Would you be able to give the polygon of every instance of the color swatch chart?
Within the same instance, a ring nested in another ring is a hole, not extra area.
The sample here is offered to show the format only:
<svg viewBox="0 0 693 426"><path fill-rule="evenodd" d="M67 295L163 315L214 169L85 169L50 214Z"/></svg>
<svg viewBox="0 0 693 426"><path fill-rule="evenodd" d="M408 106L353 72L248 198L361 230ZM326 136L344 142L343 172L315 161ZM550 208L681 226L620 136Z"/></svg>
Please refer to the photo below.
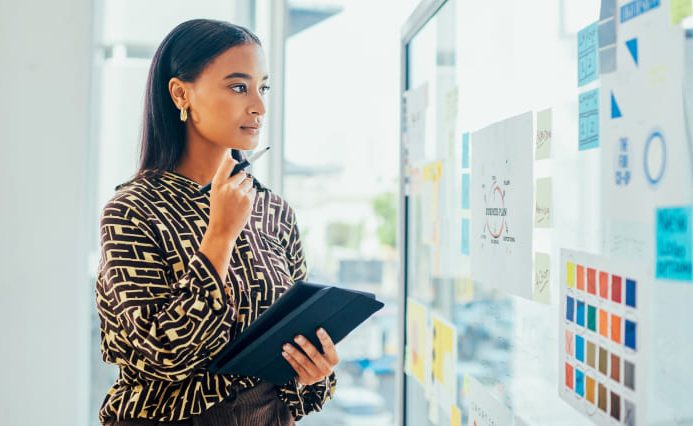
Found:
<svg viewBox="0 0 693 426"><path fill-rule="evenodd" d="M644 371L643 352L643 317L642 276L636 269L602 257L568 250L562 250L561 265L561 306L559 322L560 383L559 392L562 398L598 424L643 424L644 415L643 390Z"/></svg>

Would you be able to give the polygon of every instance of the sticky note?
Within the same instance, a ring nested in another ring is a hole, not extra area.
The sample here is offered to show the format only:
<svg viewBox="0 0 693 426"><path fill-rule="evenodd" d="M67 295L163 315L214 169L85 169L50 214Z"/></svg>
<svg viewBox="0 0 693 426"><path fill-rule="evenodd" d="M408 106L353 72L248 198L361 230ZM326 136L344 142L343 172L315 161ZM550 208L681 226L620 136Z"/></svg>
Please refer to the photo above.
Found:
<svg viewBox="0 0 693 426"><path fill-rule="evenodd" d="M609 335L608 330L608 313L604 310L599 309L599 334L603 336L608 338Z"/></svg>
<svg viewBox="0 0 693 426"><path fill-rule="evenodd" d="M548 108L537 113L537 125L535 143L535 160L541 160L550 158L551 154L552 128L552 110Z"/></svg>
<svg viewBox="0 0 693 426"><path fill-rule="evenodd" d="M467 256L470 255L470 220L466 218L462 219L461 242L461 250L462 254Z"/></svg>
<svg viewBox="0 0 693 426"><path fill-rule="evenodd" d="M592 331L596 333L596 323L597 309L595 306L589 305L588 307L587 324L587 328Z"/></svg>
<svg viewBox="0 0 693 426"><path fill-rule="evenodd" d="M535 277L533 289L533 300L546 304L550 304L551 299L550 284L550 255L546 253L536 252L535 255Z"/></svg>
<svg viewBox="0 0 693 426"><path fill-rule="evenodd" d="M608 293L609 275L607 272L600 271L599 276L599 293L600 297L604 299L608 299L609 297Z"/></svg>
<svg viewBox="0 0 693 426"><path fill-rule="evenodd" d="M633 308L637 308L636 297L636 291L637 287L636 285L636 281L631 279L626 279L626 294L625 301L626 305Z"/></svg>
<svg viewBox="0 0 693 426"><path fill-rule="evenodd" d="M583 337L579 335L576 335L575 338L575 358L580 361L584 363L585 361L585 341Z"/></svg>
<svg viewBox="0 0 693 426"><path fill-rule="evenodd" d="M596 295L596 270L588 267L587 272L587 289L588 293L595 295Z"/></svg>
<svg viewBox="0 0 693 426"><path fill-rule="evenodd" d="M636 350L636 327L637 327L636 323L630 320L626 319L625 322L625 329L624 342L625 346L633 350Z"/></svg>
<svg viewBox="0 0 693 426"><path fill-rule="evenodd" d="M593 342L587 341L586 350L587 354L586 352L587 363L590 367L595 368L596 366L596 346Z"/></svg>
<svg viewBox="0 0 693 426"><path fill-rule="evenodd" d="M571 296L567 296L566 303L566 320L571 321L573 321L574 315L574 300Z"/></svg>
<svg viewBox="0 0 693 426"><path fill-rule="evenodd" d="M658 208L656 214L656 278L683 281L693 281L691 242L692 237L691 226L691 206L686 207L664 208Z"/></svg>
<svg viewBox="0 0 693 426"><path fill-rule="evenodd" d="M577 311L576 318L577 316L576 323L579 325L583 327L585 326L585 305L584 301L577 300Z"/></svg>
<svg viewBox="0 0 693 426"><path fill-rule="evenodd" d="M670 0L671 18L671 24L675 25L679 24L683 19L691 15L693 11L691 0Z"/></svg>
<svg viewBox="0 0 693 426"><path fill-rule="evenodd" d="M612 313L611 318L611 340L617 343L621 344L621 317Z"/></svg>
<svg viewBox="0 0 693 426"><path fill-rule="evenodd" d="M579 94L579 140L578 146L579 150L585 150L599 147L599 89L595 89Z"/></svg>
<svg viewBox="0 0 693 426"><path fill-rule="evenodd" d="M462 175L462 209L470 209L470 176L467 172Z"/></svg>
<svg viewBox="0 0 693 426"><path fill-rule="evenodd" d="M590 403L594 404L595 402L595 392L596 394L595 385L596 383L594 379L590 376L586 376L586 398Z"/></svg>
<svg viewBox="0 0 693 426"><path fill-rule="evenodd" d="M566 283L568 288L573 288L575 285L575 264L571 262L567 262L566 273Z"/></svg>
<svg viewBox="0 0 693 426"><path fill-rule="evenodd" d="M535 228L548 228L552 227L552 181L550 177L536 179L535 224Z"/></svg>
<svg viewBox="0 0 693 426"><path fill-rule="evenodd" d="M462 135L462 168L469 168L469 157L470 137L470 133L467 132Z"/></svg>
<svg viewBox="0 0 693 426"><path fill-rule="evenodd" d="M620 22L623 23L629 20L636 18L641 15L659 7L662 0L633 0L627 3L626 3L620 7Z"/></svg>
<svg viewBox="0 0 693 426"><path fill-rule="evenodd" d="M462 426L462 422L461 411L459 407L455 404L451 404L451 418L450 425L453 426Z"/></svg>
<svg viewBox="0 0 693 426"><path fill-rule="evenodd" d="M584 266L582 265L577 265L577 289L583 291L584 291L585 287L584 286L584 278L585 280L584 273Z"/></svg>
<svg viewBox="0 0 693 426"><path fill-rule="evenodd" d="M612 353L611 356L611 363L610 361L611 369L611 376L610 374L611 379L618 383L620 382L620 374L621 368L620 357L616 354Z"/></svg>
<svg viewBox="0 0 693 426"><path fill-rule="evenodd" d="M621 303L622 299L622 278L616 275L612 275L611 300L615 303Z"/></svg>
<svg viewBox="0 0 693 426"><path fill-rule="evenodd" d="M572 390L574 389L574 369L572 365L567 363L565 365L565 382L567 387Z"/></svg>
<svg viewBox="0 0 693 426"><path fill-rule="evenodd" d="M584 397L585 390L584 387L584 372L577 368L575 370L575 390L576 394L582 397Z"/></svg>
<svg viewBox="0 0 693 426"><path fill-rule="evenodd" d="M577 40L578 42L578 87L579 87L596 80L598 76L599 65L598 64L598 23L593 23L578 32Z"/></svg>

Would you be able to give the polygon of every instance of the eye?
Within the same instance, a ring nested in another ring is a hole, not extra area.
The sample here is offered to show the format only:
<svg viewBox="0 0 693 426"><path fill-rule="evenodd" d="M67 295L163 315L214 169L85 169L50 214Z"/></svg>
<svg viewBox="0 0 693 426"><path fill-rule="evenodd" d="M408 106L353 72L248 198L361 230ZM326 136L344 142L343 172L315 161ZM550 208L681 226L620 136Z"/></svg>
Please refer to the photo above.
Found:
<svg viewBox="0 0 693 426"><path fill-rule="evenodd" d="M263 95L267 94L270 90L270 86L268 85L262 85L260 89L260 93Z"/></svg>
<svg viewBox="0 0 693 426"><path fill-rule="evenodd" d="M244 84L237 84L239 85L234 85L230 87L232 91L236 92L237 93L243 93L247 92L247 86Z"/></svg>

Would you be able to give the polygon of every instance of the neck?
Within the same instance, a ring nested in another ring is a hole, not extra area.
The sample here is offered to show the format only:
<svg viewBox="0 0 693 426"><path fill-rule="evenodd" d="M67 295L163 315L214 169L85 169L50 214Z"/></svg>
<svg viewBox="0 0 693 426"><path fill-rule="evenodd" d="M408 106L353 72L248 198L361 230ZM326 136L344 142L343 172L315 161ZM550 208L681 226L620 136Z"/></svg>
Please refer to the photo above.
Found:
<svg viewBox="0 0 693 426"><path fill-rule="evenodd" d="M218 167L225 155L229 155L229 149L215 144L206 140L194 132L191 132L188 125L186 148L178 164L175 169L176 172L196 182L201 185L205 185L211 182L216 172Z"/></svg>

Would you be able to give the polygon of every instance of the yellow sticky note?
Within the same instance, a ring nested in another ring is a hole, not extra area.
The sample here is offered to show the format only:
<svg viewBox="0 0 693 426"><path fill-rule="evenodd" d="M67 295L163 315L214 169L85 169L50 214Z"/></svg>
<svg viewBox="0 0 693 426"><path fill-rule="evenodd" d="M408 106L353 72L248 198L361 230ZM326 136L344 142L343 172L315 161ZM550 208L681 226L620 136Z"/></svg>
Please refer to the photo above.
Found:
<svg viewBox="0 0 693 426"><path fill-rule="evenodd" d="M675 25L679 24L683 19L689 16L693 13L693 9L691 0L671 0L670 6L671 10L671 24Z"/></svg>
<svg viewBox="0 0 693 426"><path fill-rule="evenodd" d="M566 283L568 288L574 288L575 286L575 264L571 262L567 262L566 279Z"/></svg>
<svg viewBox="0 0 693 426"><path fill-rule="evenodd" d="M461 411L457 406L456 404L452 404L451 409L451 419L450 426L461 426L462 424Z"/></svg>

